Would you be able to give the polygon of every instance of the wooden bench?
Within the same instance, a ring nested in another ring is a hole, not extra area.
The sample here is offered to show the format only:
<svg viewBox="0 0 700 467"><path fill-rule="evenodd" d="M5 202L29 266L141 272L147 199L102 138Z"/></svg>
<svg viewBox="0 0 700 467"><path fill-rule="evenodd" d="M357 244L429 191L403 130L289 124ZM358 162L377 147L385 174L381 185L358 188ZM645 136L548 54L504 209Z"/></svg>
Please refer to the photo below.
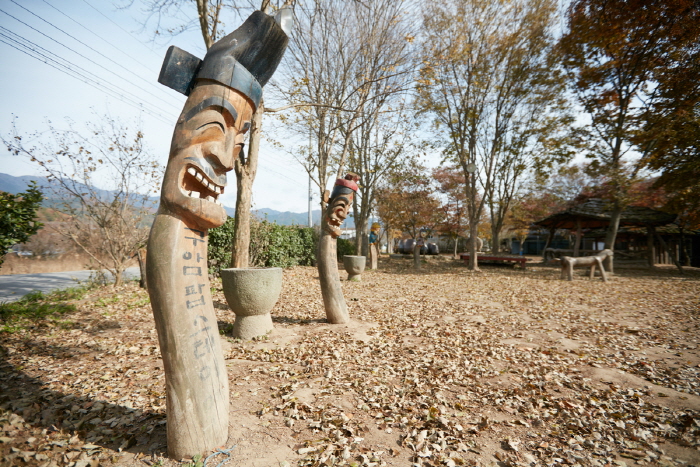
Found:
<svg viewBox="0 0 700 467"><path fill-rule="evenodd" d="M477 258L479 262L487 261L500 262L512 262L514 267L518 262L521 268L525 269L528 259L522 256L511 256L491 255L477 254ZM463 260L465 264L469 264L470 253L461 253L459 257Z"/></svg>

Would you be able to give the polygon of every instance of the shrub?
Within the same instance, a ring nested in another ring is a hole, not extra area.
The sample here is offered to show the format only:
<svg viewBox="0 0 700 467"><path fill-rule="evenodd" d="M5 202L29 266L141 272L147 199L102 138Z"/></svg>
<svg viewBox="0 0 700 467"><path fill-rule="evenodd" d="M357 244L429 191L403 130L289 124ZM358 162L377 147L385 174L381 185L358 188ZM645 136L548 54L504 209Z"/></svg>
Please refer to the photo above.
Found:
<svg viewBox="0 0 700 467"><path fill-rule="evenodd" d="M339 261L342 261L343 255L356 255L356 248L354 242L346 239L338 238L337 241L337 256Z"/></svg>
<svg viewBox="0 0 700 467"><path fill-rule="evenodd" d="M266 221L254 221L251 224L250 265L260 267L290 267L298 265L311 265L315 260L315 254L316 238L313 229L294 226L286 226Z"/></svg>
<svg viewBox="0 0 700 467"><path fill-rule="evenodd" d="M210 274L218 274L221 269L229 267L231 259L231 251L233 242L234 230L234 217L228 217L226 222L222 226L209 230L208 249L208 268Z"/></svg>
<svg viewBox="0 0 700 467"><path fill-rule="evenodd" d="M315 254L318 236L314 229L296 226L287 226L265 221L259 221L252 218L250 228L250 258L249 263L251 267L290 267L298 265L310 266L315 264ZM223 226L209 230L209 273L218 275L220 270L229 266L231 257L234 229L234 219L229 217L227 221Z"/></svg>

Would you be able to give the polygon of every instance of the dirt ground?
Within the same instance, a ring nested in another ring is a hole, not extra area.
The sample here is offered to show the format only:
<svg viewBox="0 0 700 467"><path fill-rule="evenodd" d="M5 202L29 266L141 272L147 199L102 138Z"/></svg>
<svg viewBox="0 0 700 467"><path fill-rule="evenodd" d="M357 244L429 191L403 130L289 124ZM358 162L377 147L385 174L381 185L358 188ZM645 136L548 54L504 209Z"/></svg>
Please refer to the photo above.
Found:
<svg viewBox="0 0 700 467"><path fill-rule="evenodd" d="M316 269L301 267L285 270L283 293L273 312L275 330L266 338L241 343L225 337L224 350L230 377L230 435L225 450L205 462L212 467L225 460L239 467L340 465L397 466L629 466L633 465L700 466L700 270L689 270L682 276L673 268L650 270L618 267L611 281L589 280L580 269L572 282L559 280L559 269L536 264L525 269L484 265L481 272L469 272L462 263L442 256L430 259L416 272L410 260L382 260L378 271L364 271L361 282L342 282L352 321L346 325L326 324ZM0 465L86 466L195 465L195 461L165 459L165 402L163 369L147 294L132 282L120 288L93 289L78 304L78 311L59 320L38 322L31 328L0 335ZM234 316L227 306L218 282L214 297L221 332L229 332Z"/></svg>

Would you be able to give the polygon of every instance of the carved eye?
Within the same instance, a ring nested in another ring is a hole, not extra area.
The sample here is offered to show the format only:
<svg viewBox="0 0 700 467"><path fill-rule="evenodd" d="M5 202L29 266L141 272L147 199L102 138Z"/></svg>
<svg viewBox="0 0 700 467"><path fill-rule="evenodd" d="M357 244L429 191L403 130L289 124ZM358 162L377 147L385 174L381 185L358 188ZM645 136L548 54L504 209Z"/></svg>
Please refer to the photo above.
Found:
<svg viewBox="0 0 700 467"><path fill-rule="evenodd" d="M251 126L251 122L246 122L243 126L240 132L240 134L246 134L250 128Z"/></svg>
<svg viewBox="0 0 700 467"><path fill-rule="evenodd" d="M210 127L214 127L219 128L222 133L225 133L225 128L223 124L221 122L217 121L211 121L213 122L208 122L204 124L197 128L197 130L201 130L202 129L206 130L210 128Z"/></svg>

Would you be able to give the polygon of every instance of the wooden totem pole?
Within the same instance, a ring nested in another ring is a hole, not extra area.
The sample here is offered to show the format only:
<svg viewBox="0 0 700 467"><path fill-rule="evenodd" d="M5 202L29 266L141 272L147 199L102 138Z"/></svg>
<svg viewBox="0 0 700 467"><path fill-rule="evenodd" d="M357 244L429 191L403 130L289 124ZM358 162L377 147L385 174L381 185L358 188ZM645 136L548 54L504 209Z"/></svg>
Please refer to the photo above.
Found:
<svg viewBox="0 0 700 467"><path fill-rule="evenodd" d="M174 130L169 158L162 187L160 204L149 238L147 258L147 282L163 360L166 380L168 455L176 459L201 453L227 443L229 403L228 378L221 347L217 322L211 299L207 262L208 229L222 225L228 217L218 198L227 186L226 173L232 169L235 158L242 157L245 135L250 126L250 120L261 99L262 88L274 72L286 48L288 37L273 18L259 11L252 14L240 28L215 43L201 60L173 46L168 50L159 78L160 82L188 96Z"/></svg>
<svg viewBox="0 0 700 467"><path fill-rule="evenodd" d="M356 182L359 178L355 173L348 173L344 179L337 179L329 199L326 199L327 207L322 220L322 230L318 250L318 268L323 300L328 322L332 324L342 324L349 321L347 306L342 291L338 269L337 252L337 239L342 233L340 227L347 217L349 210L352 206L354 195L358 189Z"/></svg>
<svg viewBox="0 0 700 467"><path fill-rule="evenodd" d="M371 227L368 241L369 245L370 265L370 269L375 270L378 268L379 246L379 236L380 224L375 222Z"/></svg>

